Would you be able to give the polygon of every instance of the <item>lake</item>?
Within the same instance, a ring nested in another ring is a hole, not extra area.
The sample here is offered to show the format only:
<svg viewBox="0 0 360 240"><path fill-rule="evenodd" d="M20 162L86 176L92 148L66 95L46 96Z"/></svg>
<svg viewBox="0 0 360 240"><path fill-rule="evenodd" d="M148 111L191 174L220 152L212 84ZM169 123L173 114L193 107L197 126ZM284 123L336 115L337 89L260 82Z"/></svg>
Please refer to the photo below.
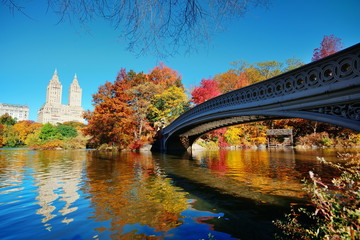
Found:
<svg viewBox="0 0 360 240"><path fill-rule="evenodd" d="M186 154L179 156L146 152L139 153L133 152L111 153L92 150L52 150L34 151L27 149L0 149L0 239L70 239L74 240L91 239L231 239L273 239L277 230L271 222L288 212L290 205L303 204L308 200L303 190L302 180L307 178L310 170L327 180L336 174L333 170L319 161L318 157L323 157L328 161L337 161L336 154L345 150L324 149L310 150L297 150L291 148L286 149L194 151L192 155Z"/></svg>

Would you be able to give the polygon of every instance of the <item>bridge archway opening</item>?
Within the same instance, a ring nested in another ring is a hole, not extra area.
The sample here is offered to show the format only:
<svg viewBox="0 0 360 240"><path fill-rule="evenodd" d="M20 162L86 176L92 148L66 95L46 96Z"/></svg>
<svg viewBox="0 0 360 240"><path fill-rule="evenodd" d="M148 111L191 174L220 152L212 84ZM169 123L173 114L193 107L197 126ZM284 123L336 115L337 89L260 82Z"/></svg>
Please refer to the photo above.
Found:
<svg viewBox="0 0 360 240"><path fill-rule="evenodd" d="M318 133L324 130L325 126L336 128L339 127L352 131L352 129L347 128L343 120L332 119L326 116L322 116L318 114L310 113L292 113L286 112L285 116L273 115L251 115L235 116L218 119L213 119L206 122L204 121L200 124L195 121L184 130L184 127L181 132L175 132L166 138L166 147L169 152L180 152L189 150L196 141L206 134L211 133L212 131L238 125L268 121L279 120L303 120L307 121L308 128L304 134ZM263 134L265 134L267 129L271 129L271 124L267 123L266 129ZM298 133L291 137L297 137ZM292 139L293 144L296 139ZM298 117L303 116L305 117Z"/></svg>

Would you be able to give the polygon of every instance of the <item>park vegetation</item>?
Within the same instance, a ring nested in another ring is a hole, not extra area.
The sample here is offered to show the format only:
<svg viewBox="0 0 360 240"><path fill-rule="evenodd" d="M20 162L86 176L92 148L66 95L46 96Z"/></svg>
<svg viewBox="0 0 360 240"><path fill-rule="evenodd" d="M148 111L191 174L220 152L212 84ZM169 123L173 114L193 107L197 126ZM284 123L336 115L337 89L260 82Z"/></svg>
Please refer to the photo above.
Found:
<svg viewBox="0 0 360 240"><path fill-rule="evenodd" d="M61 124L53 125L49 123L43 124L32 121L26 120L18 122L8 114L0 115L0 147L29 147L33 149L74 149L85 148L89 137L85 136L81 131L84 126L84 124L77 122L66 122Z"/></svg>
<svg viewBox="0 0 360 240"><path fill-rule="evenodd" d="M184 86L181 81L181 77L177 72L161 63L148 73L129 71L122 69L114 82L107 82L99 88L97 93L93 95L93 100L94 110L85 112L84 117L89 123L84 130L85 134L92 136L90 143L92 146L113 147L120 149L138 149L143 145L152 142L156 132L161 128L166 126L184 112L189 109L189 103Z"/></svg>
<svg viewBox="0 0 360 240"><path fill-rule="evenodd" d="M292 206L290 214L286 214L285 218L274 221L275 225L283 231L277 235L277 239L301 239L305 240L316 239L347 239L351 240L360 239L360 158L360 154L347 153L337 156L344 162L335 164L327 161L324 159L319 159L323 164L333 168L333 172L340 172L340 176L332 179L332 181L323 180L311 171L309 173L310 177L310 181L304 183L305 189L311 200L311 204L306 206Z"/></svg>
<svg viewBox="0 0 360 240"><path fill-rule="evenodd" d="M122 70L120 70L114 82L107 82L99 87L97 92L92 96L94 109L83 114L87 124L70 122L55 125L38 123L31 121L17 121L8 115L0 116L0 146L10 147L25 146L36 149L71 148L82 148L86 146L103 149L137 150L144 146L152 143L158 130L165 127L187 110L221 94L265 80L303 65L302 61L294 57L283 62L269 61L251 64L241 60L231 63L229 70L223 73L216 74L212 79L202 79L199 85L188 91L183 87L181 74L162 63L152 69L149 73ZM202 136L196 143L207 148L222 148L232 146L244 148L267 144L266 132L270 129L292 129L296 145L307 147L351 147L360 145L360 134L350 130L324 123L300 119L283 119L243 124L215 130ZM342 46L340 39L332 35L324 37L320 47L314 50L313 61L340 50ZM273 143L280 144L285 140L281 137L272 138Z"/></svg>

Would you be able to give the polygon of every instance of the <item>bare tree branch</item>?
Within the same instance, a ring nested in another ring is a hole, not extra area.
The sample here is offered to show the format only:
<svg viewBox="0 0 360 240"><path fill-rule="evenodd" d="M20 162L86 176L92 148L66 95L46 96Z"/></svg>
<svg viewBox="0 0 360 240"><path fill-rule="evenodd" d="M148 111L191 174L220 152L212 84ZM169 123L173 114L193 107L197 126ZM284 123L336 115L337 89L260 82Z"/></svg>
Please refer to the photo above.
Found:
<svg viewBox="0 0 360 240"><path fill-rule="evenodd" d="M241 18L251 8L259 6L267 7L270 0L210 0L206 1L194 0L79 0L75 1L71 0L48 0L48 5L55 13L59 15L59 23L63 22L68 19L71 22L75 20L84 25L90 22L100 18L107 20L119 33L120 37L128 40L128 50L139 54L152 53L162 56L170 55L177 52L180 49L193 50L197 44L207 42L210 36L223 27L226 21ZM16 2L21 0L2 0L2 3L9 7L9 11L18 11L25 14L24 9L17 4Z"/></svg>

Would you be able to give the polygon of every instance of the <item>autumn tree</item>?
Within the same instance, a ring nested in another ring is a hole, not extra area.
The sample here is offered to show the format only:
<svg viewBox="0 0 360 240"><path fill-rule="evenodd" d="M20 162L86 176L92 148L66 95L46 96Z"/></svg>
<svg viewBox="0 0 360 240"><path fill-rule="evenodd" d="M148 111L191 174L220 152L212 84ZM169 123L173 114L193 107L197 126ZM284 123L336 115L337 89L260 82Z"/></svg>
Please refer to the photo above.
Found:
<svg viewBox="0 0 360 240"><path fill-rule="evenodd" d="M19 136L15 129L14 129L12 125L4 125L3 134L3 145L4 145L8 147L15 147L19 145L20 145L20 141Z"/></svg>
<svg viewBox="0 0 360 240"><path fill-rule="evenodd" d="M283 64L279 62L275 61L268 61L264 62L260 62L256 64L257 67L260 72L261 75L266 79L268 79L278 75L282 73L282 68Z"/></svg>
<svg viewBox="0 0 360 240"><path fill-rule="evenodd" d="M219 90L223 93L224 93L240 88L244 87L250 84L245 73L244 72L240 72L233 69L231 69L226 72L221 74L219 74L215 75L214 80L218 82L219 86Z"/></svg>
<svg viewBox="0 0 360 240"><path fill-rule="evenodd" d="M33 121L29 120L23 120L25 121L20 121L13 126L13 127L17 133L21 144L25 144L26 139L30 133L31 134L34 133L34 132L42 127L42 125L41 123L37 123Z"/></svg>
<svg viewBox="0 0 360 240"><path fill-rule="evenodd" d="M153 69L151 71L148 75L149 80L157 84L167 87L174 86L183 88L182 79L181 75L175 70L172 69L168 67L163 63L161 62L160 64Z"/></svg>
<svg viewBox="0 0 360 240"><path fill-rule="evenodd" d="M132 97L132 100L130 101L131 107L134 111L134 115L137 123L137 130L134 135L136 141L147 141L154 131L153 127L163 127L167 125L175 118L185 111L187 106L188 102L183 85L181 81L181 75L176 71L167 66L163 63L161 63L149 72L149 74L140 73L136 74L132 70L128 74L129 81L131 81L131 86L128 91ZM135 81L130 79L135 79L133 78L139 79Z"/></svg>
<svg viewBox="0 0 360 240"><path fill-rule="evenodd" d="M149 123L146 118L147 111L150 105L150 100L154 94L160 91L155 83L149 82L146 74L142 73L137 73L131 70L127 74L127 80L129 83L129 89L126 90L131 98L128 103L130 108L133 110L133 115L135 123L134 138L135 141L140 141L144 129L149 129Z"/></svg>
<svg viewBox="0 0 360 240"><path fill-rule="evenodd" d="M0 124L0 149L3 145L4 141L3 134L4 130L4 126L1 122Z"/></svg>
<svg viewBox="0 0 360 240"><path fill-rule="evenodd" d="M93 136L92 141L95 145L105 144L113 144L121 146L123 148L137 148L147 142L151 142L155 133L154 129L156 123L163 120L161 128L176 118L186 110L188 105L188 101L181 80L181 76L174 70L162 64L157 66L148 74L142 72L138 73L131 70L128 72L124 69L121 70L113 84L109 82L100 87L98 93L93 95L93 104L95 107L94 111L87 111L84 116L88 121L88 125L84 130L86 134Z"/></svg>
<svg viewBox="0 0 360 240"><path fill-rule="evenodd" d="M291 58L286 60L285 59L285 63L284 67L283 72L287 72L294 69L301 67L305 63L300 59L295 58Z"/></svg>
<svg viewBox="0 0 360 240"><path fill-rule="evenodd" d="M220 90L219 89L219 85L217 81L213 79L202 79L202 80L199 87L195 87L193 91L191 93L192 97L192 101L196 104L199 104L204 102L221 94Z"/></svg>
<svg viewBox="0 0 360 240"><path fill-rule="evenodd" d="M314 49L313 58L312 56L312 61L315 61L335 53L343 48L343 44L340 38L336 37L337 36L331 35L327 36L325 35L321 43L319 48Z"/></svg>
<svg viewBox="0 0 360 240"><path fill-rule="evenodd" d="M301 66L305 63L299 59L295 58L289 58L283 63L276 61L270 61L260 62L253 64L248 63L243 60L239 60L231 63L231 71L235 71L239 76L243 76L246 80L247 84L252 84L271 78L288 71L292 70Z"/></svg>
<svg viewBox="0 0 360 240"><path fill-rule="evenodd" d="M85 124L77 121L66 121L68 122L63 122L62 125L69 126L70 126L78 130L84 128L85 126Z"/></svg>
<svg viewBox="0 0 360 240"><path fill-rule="evenodd" d="M135 140L138 141L142 138L146 141L154 131L153 127L156 122L157 127L162 127L174 119L168 114L171 112L173 113L177 108L182 114L185 110L182 105L184 100L185 92L181 79L181 75L176 71L167 66L163 63L160 63L159 65L153 68L149 74L139 73L138 74L129 72L128 77L132 79L136 78L140 79L136 81L131 81L131 86L129 90L130 95L132 96L131 105L134 111L137 124L137 130L135 133ZM165 95L171 87L176 87L178 91L175 92L173 97L179 97L181 104L177 106L174 106L171 98ZM157 96L164 96L160 104ZM172 108L172 111L168 112L168 107ZM162 118L162 122L158 120Z"/></svg>
<svg viewBox="0 0 360 240"><path fill-rule="evenodd" d="M133 110L128 104L132 97L127 92L130 85L127 79L127 75L125 69L122 69L113 83L107 82L104 85L100 86L97 93L93 95L93 104L95 107L94 111L86 111L84 114L84 118L88 121L88 125L84 130L85 134L92 136L91 141L93 144L98 145L106 143L111 145L114 144L123 148L132 142L134 137L134 131L135 121L133 117Z"/></svg>
<svg viewBox="0 0 360 240"><path fill-rule="evenodd" d="M181 87L172 86L161 93L154 96L151 100L151 105L150 109L148 116L151 121L158 126L163 127L169 124L187 110L189 109L189 103L186 94Z"/></svg>

